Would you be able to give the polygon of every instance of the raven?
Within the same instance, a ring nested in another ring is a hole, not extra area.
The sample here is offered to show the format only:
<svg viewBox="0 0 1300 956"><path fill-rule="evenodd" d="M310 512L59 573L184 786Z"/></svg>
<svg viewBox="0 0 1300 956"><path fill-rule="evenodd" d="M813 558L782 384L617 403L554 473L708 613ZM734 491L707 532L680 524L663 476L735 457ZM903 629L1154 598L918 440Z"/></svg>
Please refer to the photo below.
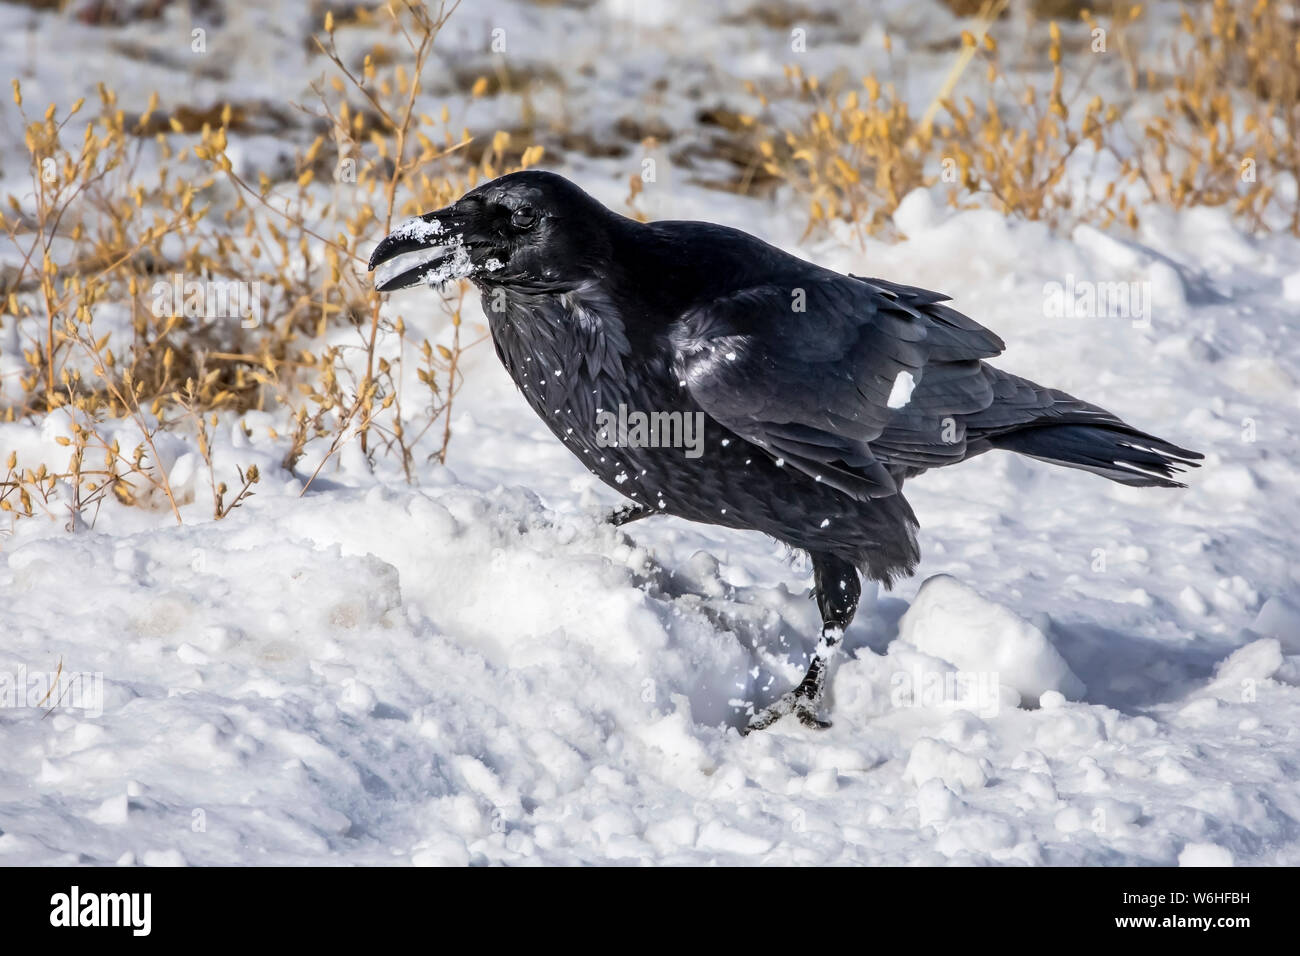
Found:
<svg viewBox="0 0 1300 956"><path fill-rule="evenodd" d="M732 528L758 530L810 556L823 627L806 675L798 686L749 721L746 730L761 729L790 713L812 728L829 726L820 713L828 664L859 603L859 572L887 586L913 571L919 559L916 517L901 491L907 478L999 448L1136 486L1182 487L1172 476L1204 456L1142 432L1099 407L985 364L1005 348L998 336L945 304L948 296L884 280L839 274L786 253L742 231L706 222L668 221L642 223L617 215L557 173L524 170L481 185L443 209L409 220L377 244L369 263L380 292L468 277L480 290L497 354L530 406L595 476L631 500L608 518L617 525L660 513ZM702 422L706 449L695 457L664 449L641 432L609 434L613 411Z"/></svg>

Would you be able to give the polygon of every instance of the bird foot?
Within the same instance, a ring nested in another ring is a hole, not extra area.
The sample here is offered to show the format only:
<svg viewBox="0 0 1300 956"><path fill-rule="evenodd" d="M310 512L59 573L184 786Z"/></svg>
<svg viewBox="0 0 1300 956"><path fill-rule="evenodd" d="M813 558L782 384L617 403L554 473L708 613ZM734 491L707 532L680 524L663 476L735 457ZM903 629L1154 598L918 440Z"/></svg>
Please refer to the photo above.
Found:
<svg viewBox="0 0 1300 956"><path fill-rule="evenodd" d="M831 727L831 722L818 716L819 701L796 690L785 694L770 706L754 715L742 731L742 735L747 735L754 731L766 729L784 717L793 714L804 726L817 730L823 730Z"/></svg>

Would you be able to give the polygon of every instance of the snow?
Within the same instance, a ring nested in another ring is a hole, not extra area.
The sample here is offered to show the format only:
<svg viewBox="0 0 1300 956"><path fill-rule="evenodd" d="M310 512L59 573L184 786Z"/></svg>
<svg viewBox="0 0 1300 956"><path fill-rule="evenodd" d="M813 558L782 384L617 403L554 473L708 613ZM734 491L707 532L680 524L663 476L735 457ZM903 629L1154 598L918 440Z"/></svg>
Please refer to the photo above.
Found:
<svg viewBox="0 0 1300 956"><path fill-rule="evenodd" d="M1211 843L1189 843L1179 855L1177 864L1181 867L1231 867L1234 863L1232 854L1229 850Z"/></svg>
<svg viewBox="0 0 1300 956"><path fill-rule="evenodd" d="M1019 696L1016 703L1027 702L1035 704L1045 691L1058 691L1071 699L1083 698L1086 689L1040 628L1009 609L983 598L977 591L947 575L935 575L924 582L914 601L899 622L898 640L966 672L994 674Z"/></svg>
<svg viewBox="0 0 1300 956"><path fill-rule="evenodd" d="M218 523L204 497L208 474L193 441L165 435L159 450L181 500L182 526L164 509L106 504L90 525L68 531L66 513L14 523L0 543L0 864L518 864L559 863L1252 865L1300 863L1300 587L1293 534L1300 522L1295 291L1300 242L1242 235L1223 210L1147 211L1132 243L1084 228L1064 236L981 209L951 211L936 193L910 195L896 217L904 242L800 241L804 223L787 196L768 202L704 189L678 169L641 197L650 216L697 216L738 226L829 267L937 289L1008 342L1000 366L1110 408L1142 428L1208 454L1186 491L1133 489L996 452L907 482L922 527L923 562L915 578L864 600L830 677L830 729L815 733L790 720L741 738L747 708L767 706L801 677L820 630L807 567L761 536L658 517L613 530L599 520L620 498L590 477L529 410L486 344L467 354L447 467L422 463L413 486L384 458L370 468L352 441L311 485L281 469L287 429L279 412L222 417L212 444L220 481L255 463L263 475L255 496ZM497 2L469 5L449 23L448 49L473 50L494 22L538 49L572 38L574 62L595 63L577 118L620 115L644 74L722 89L733 80L681 64L724 60L738 73L775 76L787 56L781 33L716 24L703 5L609 2L579 14ZM86 27L34 32L8 7L2 44L14 62L42 64L28 87L33 102L69 99L116 60ZM1042 288L1065 277L1150 284L1150 321L1047 313ZM68 421L54 414L40 422L0 422L0 454L57 462ZM560 170L622 211L629 162L571 155ZM252 29L245 44L269 65L246 75L287 77L302 37ZM384 310L440 339L436 295L422 288L391 298ZM949 61L911 50L905 31L894 35L922 100ZM137 104L175 76L143 61L121 74L124 102ZM871 43L814 45L809 49L862 70ZM696 104L676 85L666 95L669 122L688 125ZM0 323L0 372L10 379L17 347L9 315ZM77 73L53 69L69 42L87 55ZM302 100L314 67L308 63L284 95ZM463 308L467 328L485 326L473 294ZM15 144L22 134L10 111L0 132ZM136 425L120 424L121 445L136 445ZM604 34L580 18L619 18ZM894 25L922 15L900 5Z"/></svg>
<svg viewBox="0 0 1300 956"><path fill-rule="evenodd" d="M896 377L887 400L887 406L892 409L897 409L906 406L909 402L916 383L910 372L902 371Z"/></svg>
<svg viewBox="0 0 1300 956"><path fill-rule="evenodd" d="M429 270L422 277L425 284L432 288L440 288L445 284L455 279L467 278L475 274L476 268L472 262L468 251L463 245L463 240L457 237L450 245L450 251L437 267Z"/></svg>
<svg viewBox="0 0 1300 956"><path fill-rule="evenodd" d="M426 241L441 235L444 230L441 222L436 219L426 220L416 215L405 220L394 228L390 234L400 238L415 241Z"/></svg>

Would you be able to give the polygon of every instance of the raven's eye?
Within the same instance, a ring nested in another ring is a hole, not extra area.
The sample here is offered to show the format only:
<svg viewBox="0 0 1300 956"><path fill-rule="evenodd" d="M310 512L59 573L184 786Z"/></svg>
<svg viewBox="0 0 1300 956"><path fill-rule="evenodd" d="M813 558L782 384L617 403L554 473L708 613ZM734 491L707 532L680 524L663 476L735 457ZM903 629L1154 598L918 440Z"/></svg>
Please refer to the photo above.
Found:
<svg viewBox="0 0 1300 956"><path fill-rule="evenodd" d="M511 219L511 224L518 229L527 229L532 227L536 222L538 217L536 212L532 206L528 205L521 205L512 212Z"/></svg>

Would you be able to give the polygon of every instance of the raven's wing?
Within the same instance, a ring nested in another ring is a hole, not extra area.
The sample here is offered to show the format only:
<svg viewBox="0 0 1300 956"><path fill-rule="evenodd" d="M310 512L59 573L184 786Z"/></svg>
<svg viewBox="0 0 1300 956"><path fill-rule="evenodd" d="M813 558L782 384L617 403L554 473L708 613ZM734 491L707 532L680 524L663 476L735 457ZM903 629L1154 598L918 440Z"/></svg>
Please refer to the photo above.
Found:
<svg viewBox="0 0 1300 956"><path fill-rule="evenodd" d="M890 452L959 460L966 450L957 450L937 426L944 418L988 408L994 396L980 359L998 354L1004 345L996 335L942 303L946 296L884 281L823 273L746 288L690 311L672 331L678 376L702 410L739 436L764 448L777 460L858 499L887 496L897 491ZM906 403L889 401L903 372L910 376L914 387ZM887 450L873 445L889 428L899 448Z"/></svg>

